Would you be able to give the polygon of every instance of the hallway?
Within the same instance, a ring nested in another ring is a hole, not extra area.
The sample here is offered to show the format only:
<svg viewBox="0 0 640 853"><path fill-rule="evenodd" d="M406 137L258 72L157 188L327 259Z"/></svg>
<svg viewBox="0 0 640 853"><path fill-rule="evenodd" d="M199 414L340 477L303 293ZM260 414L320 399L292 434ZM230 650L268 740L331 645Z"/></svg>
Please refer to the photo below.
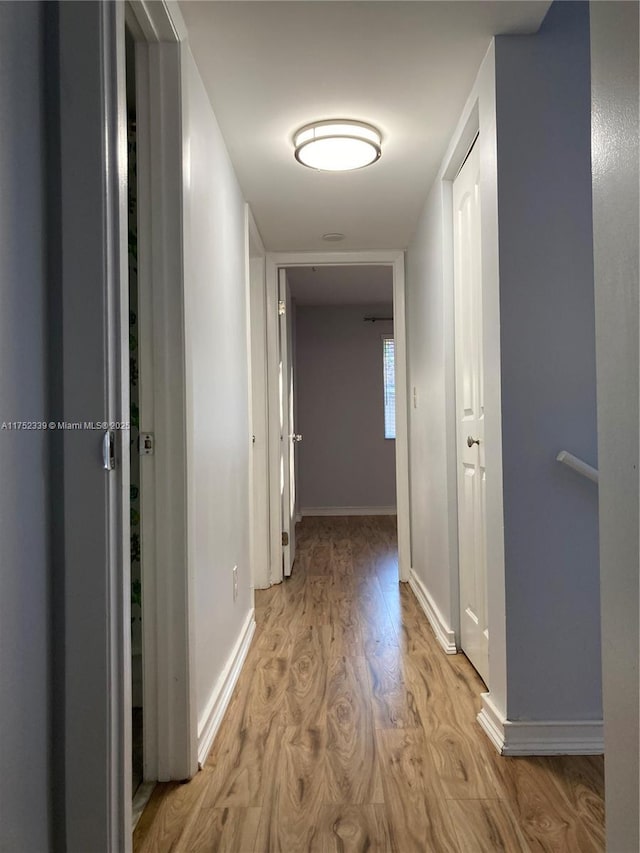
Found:
<svg viewBox="0 0 640 853"><path fill-rule="evenodd" d="M322 851L391 851L413 853L432 851L556 851L582 853L604 850L603 765L602 757L499 758L475 721L483 685L464 656L444 656L407 584L398 586L395 559L395 517L307 518L298 527L298 553L293 576L283 584L256 593L256 633L237 688L204 769L189 784L159 784L133 838L136 853L228 851L247 853Z"/></svg>

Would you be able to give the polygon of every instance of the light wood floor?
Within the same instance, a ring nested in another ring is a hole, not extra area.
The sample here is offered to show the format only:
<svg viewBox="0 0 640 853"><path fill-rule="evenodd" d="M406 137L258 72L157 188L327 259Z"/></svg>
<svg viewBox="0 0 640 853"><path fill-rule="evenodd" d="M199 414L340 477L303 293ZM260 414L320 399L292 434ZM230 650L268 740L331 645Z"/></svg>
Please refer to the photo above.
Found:
<svg viewBox="0 0 640 853"><path fill-rule="evenodd" d="M189 784L158 785L133 837L135 853L215 853L330 853L390 853L482 853L540 851L587 853L604 850L603 759L590 757L506 758L498 756L475 720L484 686L464 655L444 655L409 587L397 583L395 518L306 519L298 528L298 552L293 576L282 584L256 594L256 634L236 690L205 767Z"/></svg>

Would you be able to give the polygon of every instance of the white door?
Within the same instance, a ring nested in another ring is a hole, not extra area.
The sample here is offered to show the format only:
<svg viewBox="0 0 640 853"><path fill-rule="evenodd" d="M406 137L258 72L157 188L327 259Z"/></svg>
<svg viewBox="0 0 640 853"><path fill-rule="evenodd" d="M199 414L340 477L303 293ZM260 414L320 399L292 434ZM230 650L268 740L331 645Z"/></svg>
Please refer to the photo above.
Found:
<svg viewBox="0 0 640 853"><path fill-rule="evenodd" d="M488 634L486 576L485 488L486 484L484 433L484 389L482 343L482 302L480 204L480 169L479 146L477 140L453 184L456 396L458 481L458 513L461 641L462 649L484 680L488 684Z"/></svg>
<svg viewBox="0 0 640 853"><path fill-rule="evenodd" d="M295 558L296 491L295 486L295 446L302 437L294 433L294 365L292 341L292 321L291 298L285 270L279 269L279 389L280 411L280 482L283 554L283 570L285 576L290 576Z"/></svg>

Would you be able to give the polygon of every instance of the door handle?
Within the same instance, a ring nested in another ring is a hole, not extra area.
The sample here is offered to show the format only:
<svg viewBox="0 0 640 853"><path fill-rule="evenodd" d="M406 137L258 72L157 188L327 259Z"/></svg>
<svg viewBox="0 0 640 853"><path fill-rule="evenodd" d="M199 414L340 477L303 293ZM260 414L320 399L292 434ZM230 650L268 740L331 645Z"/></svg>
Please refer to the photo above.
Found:
<svg viewBox="0 0 640 853"><path fill-rule="evenodd" d="M468 435L467 440L467 445L470 449L474 444L480 445L480 441L479 439L475 439Z"/></svg>
<svg viewBox="0 0 640 853"><path fill-rule="evenodd" d="M115 456L115 434L113 430L107 430L104 434L102 442L103 469L109 471L115 469L116 465Z"/></svg>
<svg viewBox="0 0 640 853"><path fill-rule="evenodd" d="M293 434L291 437L292 441L296 442L300 442L304 439L302 434Z"/></svg>

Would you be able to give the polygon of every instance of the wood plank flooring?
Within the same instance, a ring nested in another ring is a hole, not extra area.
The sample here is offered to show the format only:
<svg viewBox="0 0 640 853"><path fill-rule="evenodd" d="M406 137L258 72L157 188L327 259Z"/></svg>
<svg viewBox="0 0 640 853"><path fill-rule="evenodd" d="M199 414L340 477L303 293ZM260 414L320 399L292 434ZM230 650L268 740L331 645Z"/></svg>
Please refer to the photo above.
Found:
<svg viewBox="0 0 640 853"><path fill-rule="evenodd" d="M604 769L601 757L505 758L498 756L475 720L484 686L465 657L444 655L408 585L398 584L395 517L357 518L306 518L297 531L297 557L293 575L282 584L256 594L256 634L232 700L204 769L190 783L158 785L134 835L134 853L443 853L593 853L604 850Z"/></svg>

